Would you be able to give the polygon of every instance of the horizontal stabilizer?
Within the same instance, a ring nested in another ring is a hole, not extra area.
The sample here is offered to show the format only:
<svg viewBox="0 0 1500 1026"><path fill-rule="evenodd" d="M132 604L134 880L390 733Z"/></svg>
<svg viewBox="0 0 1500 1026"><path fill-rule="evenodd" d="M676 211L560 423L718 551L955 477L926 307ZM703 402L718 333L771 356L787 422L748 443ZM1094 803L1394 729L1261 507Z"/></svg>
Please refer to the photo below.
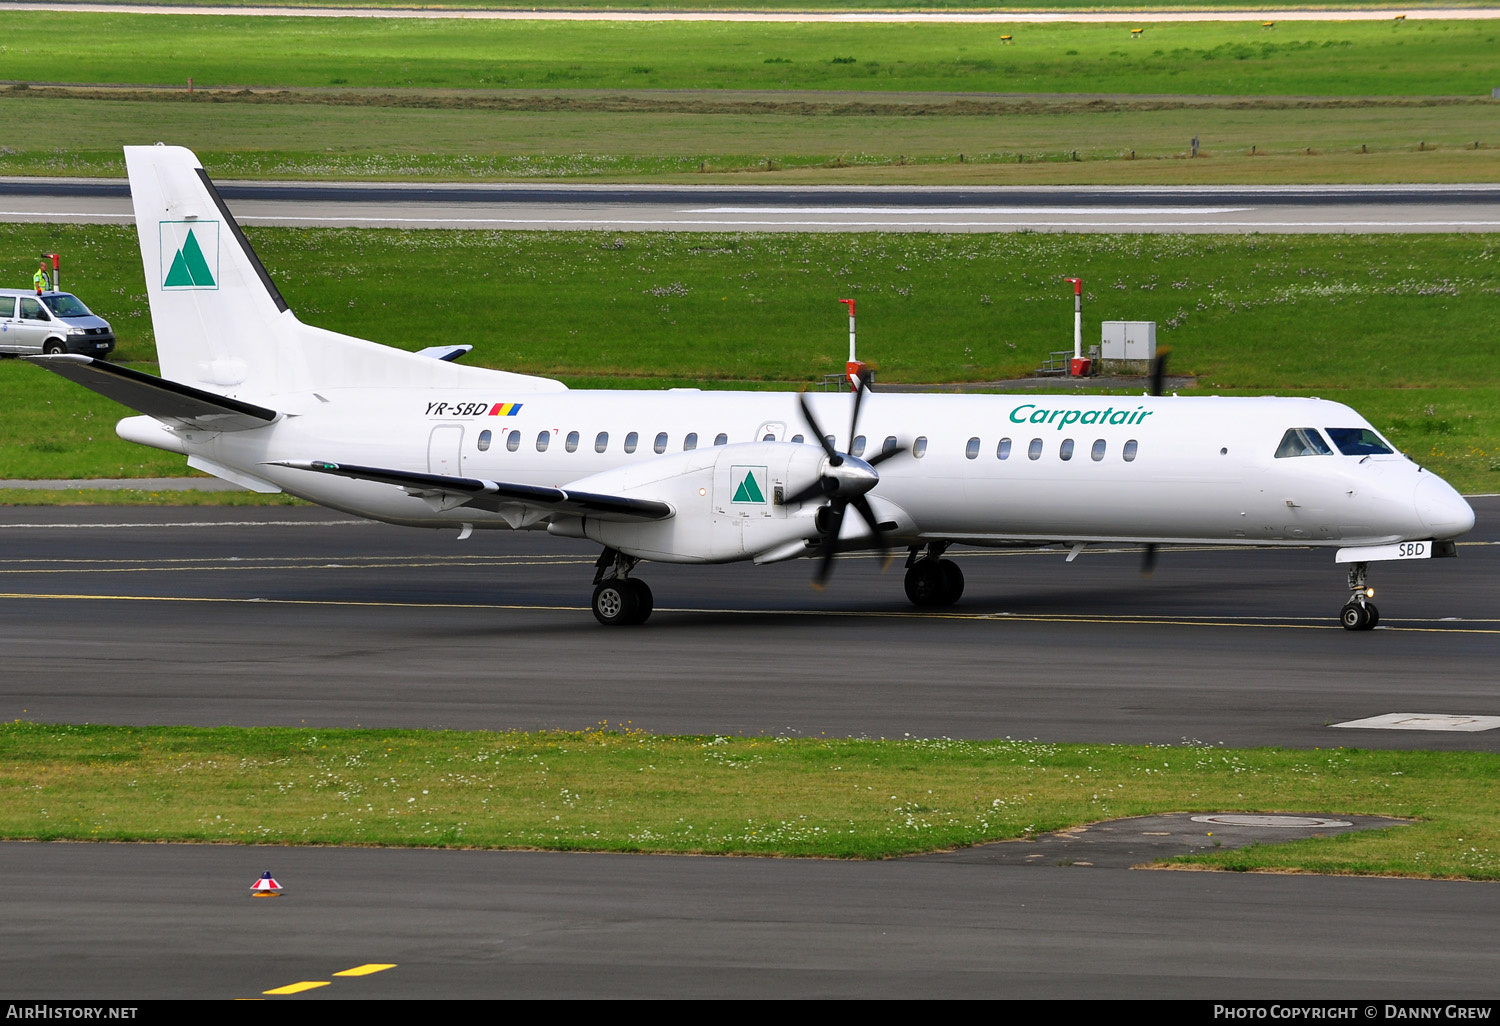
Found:
<svg viewBox="0 0 1500 1026"><path fill-rule="evenodd" d="M61 354L27 357L32 362L138 412L165 422L216 431L238 431L261 427L279 418L276 411L82 355Z"/></svg>
<svg viewBox="0 0 1500 1026"><path fill-rule="evenodd" d="M467 497L462 505L498 512L504 507L524 506L534 509L609 520L661 520L673 516L675 511L671 505L661 501L585 492L542 486L495 482L487 480L359 466L320 461L275 461L274 465L402 486L414 494L449 494Z"/></svg>

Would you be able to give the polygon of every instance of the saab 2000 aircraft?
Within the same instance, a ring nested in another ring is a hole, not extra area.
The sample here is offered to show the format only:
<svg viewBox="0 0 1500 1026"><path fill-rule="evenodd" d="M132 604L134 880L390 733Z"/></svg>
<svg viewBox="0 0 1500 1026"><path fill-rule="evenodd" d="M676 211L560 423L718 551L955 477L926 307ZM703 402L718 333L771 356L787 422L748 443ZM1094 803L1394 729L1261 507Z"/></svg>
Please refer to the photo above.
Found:
<svg viewBox="0 0 1500 1026"><path fill-rule="evenodd" d="M451 363L460 346L413 354L304 324L295 317L192 152L158 145L124 150L162 375L160 379L81 355L42 356L33 361L141 413L118 423L121 438L185 455L189 465L256 491L288 493L362 517L416 527L537 529L602 545L594 580L593 613L602 624L640 624L652 613L652 593L632 572L641 560L692 563L816 558L815 582L826 579L837 550L907 548L905 592L918 605L951 605L962 593L963 573L944 553L952 546L1071 546L1073 556L1090 544L1168 545L1327 546L1351 569L1342 626L1365 631L1379 622L1365 572L1369 561L1450 556L1475 514L1453 487L1403 456L1355 410L1317 399L876 394L819 395L672 390L651 392L571 391L555 380Z"/></svg>

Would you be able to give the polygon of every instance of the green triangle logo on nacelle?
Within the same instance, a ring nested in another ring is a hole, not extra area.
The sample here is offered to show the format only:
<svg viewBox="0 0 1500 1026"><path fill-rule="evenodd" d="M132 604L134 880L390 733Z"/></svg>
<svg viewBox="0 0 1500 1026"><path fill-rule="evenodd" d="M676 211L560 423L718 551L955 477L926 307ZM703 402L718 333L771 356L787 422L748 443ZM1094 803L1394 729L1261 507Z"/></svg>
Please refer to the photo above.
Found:
<svg viewBox="0 0 1500 1026"><path fill-rule="evenodd" d="M731 502L736 503L765 504L766 500L764 490L757 478L765 476L767 467L733 466L732 471L732 479L739 478Z"/></svg>
<svg viewBox="0 0 1500 1026"><path fill-rule="evenodd" d="M217 289L218 237L218 221L160 222L162 263L165 271L162 283L162 289ZM186 226L185 236L181 233Z"/></svg>

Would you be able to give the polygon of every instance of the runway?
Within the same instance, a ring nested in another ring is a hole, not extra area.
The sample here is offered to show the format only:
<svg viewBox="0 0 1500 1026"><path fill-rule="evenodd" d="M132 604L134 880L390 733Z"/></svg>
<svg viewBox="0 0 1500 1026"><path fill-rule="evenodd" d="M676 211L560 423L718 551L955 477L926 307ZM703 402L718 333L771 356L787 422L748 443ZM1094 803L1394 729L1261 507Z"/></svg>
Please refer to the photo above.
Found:
<svg viewBox="0 0 1500 1026"><path fill-rule="evenodd" d="M380 184L218 182L218 187L238 219L250 225L536 230L691 231L909 231L964 232L1029 231L1238 233L1489 232L1500 230L1500 188L1495 185L1070 187L855 187ZM0 179L0 221L133 224L127 184L117 180L9 178Z"/></svg>
<svg viewBox="0 0 1500 1026"><path fill-rule="evenodd" d="M1139 553L957 553L969 583L963 603L946 613L914 612L874 558L841 558L825 593L810 590L808 565L640 568L657 593L657 614L641 629L602 629L586 609L594 551L534 533L429 534L307 509L0 508L1 716L40 721L524 729L621 723L655 732L1004 737L1068 741L1498 750L1500 731L1350 730L1333 724L1388 712L1500 715L1493 670L1500 645L1500 601L1490 584L1500 553L1500 496L1473 499L1480 520L1455 559L1376 567L1382 628L1354 635L1333 626L1344 578L1326 551L1166 551L1149 581L1138 576ZM1182 873L944 858L874 863L539 853L0 843L0 952L12 990L28 998L248 997L308 984L272 998L768 996L1314 998L1493 998L1495 887L1469 883ZM248 884L269 868L288 890L280 899L249 899ZM334 974L369 965L392 966L355 977Z"/></svg>

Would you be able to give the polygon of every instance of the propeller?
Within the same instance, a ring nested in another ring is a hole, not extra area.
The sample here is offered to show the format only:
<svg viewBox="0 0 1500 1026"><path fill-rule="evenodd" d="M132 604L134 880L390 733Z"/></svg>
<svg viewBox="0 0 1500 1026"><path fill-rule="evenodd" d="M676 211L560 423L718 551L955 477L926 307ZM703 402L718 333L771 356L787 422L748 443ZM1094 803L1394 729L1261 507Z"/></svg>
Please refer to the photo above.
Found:
<svg viewBox="0 0 1500 1026"><path fill-rule="evenodd" d="M1148 394L1152 396L1162 396L1165 376L1170 351L1170 347L1158 347L1150 364L1150 370ZM1144 549L1141 571L1142 576L1150 576L1154 571L1158 546L1153 543L1147 543Z"/></svg>
<svg viewBox="0 0 1500 1026"><path fill-rule="evenodd" d="M817 420L805 394L799 394L799 404L804 421L825 452L825 462L814 482L785 498L786 505L793 505L820 496L828 501L818 511L816 522L821 538L819 565L814 576L814 587L821 589L829 576L840 530L848 509L851 505L870 527L878 549L888 562L891 554L873 510L865 496L878 482L879 476L873 467L907 450L904 445L884 450L867 460L837 450ZM860 411L869 383L867 375L861 375L854 393L849 434L851 440L855 437Z"/></svg>

